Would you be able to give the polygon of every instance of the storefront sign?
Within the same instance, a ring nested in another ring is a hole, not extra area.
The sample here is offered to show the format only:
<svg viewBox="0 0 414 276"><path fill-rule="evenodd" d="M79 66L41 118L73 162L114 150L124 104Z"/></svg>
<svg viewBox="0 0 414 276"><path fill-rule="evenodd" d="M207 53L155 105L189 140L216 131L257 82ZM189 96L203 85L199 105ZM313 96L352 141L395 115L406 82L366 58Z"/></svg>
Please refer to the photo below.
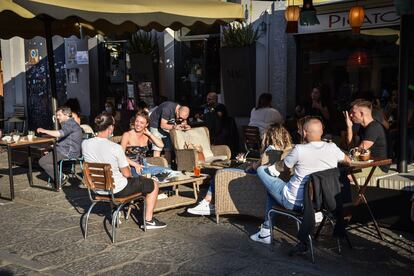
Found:
<svg viewBox="0 0 414 276"><path fill-rule="evenodd" d="M321 24L312 26L299 26L299 34L310 33L328 32L337 31L352 30L348 23L348 11L344 12L335 12L324 14L318 14L318 18ZM388 7L368 9L365 12L365 19L361 29L368 28L373 28L377 27L399 25L400 23L400 17L397 13L394 6Z"/></svg>

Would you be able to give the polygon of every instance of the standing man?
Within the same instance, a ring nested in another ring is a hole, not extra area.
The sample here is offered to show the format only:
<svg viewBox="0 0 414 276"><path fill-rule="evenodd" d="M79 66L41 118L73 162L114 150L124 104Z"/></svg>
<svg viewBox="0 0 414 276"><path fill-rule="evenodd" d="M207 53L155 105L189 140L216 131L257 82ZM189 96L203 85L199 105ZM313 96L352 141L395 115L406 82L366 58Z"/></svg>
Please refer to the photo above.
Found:
<svg viewBox="0 0 414 276"><path fill-rule="evenodd" d="M164 143L165 157L170 164L171 162L171 156L172 144L170 138L169 131L173 129L182 130L186 130L191 128L187 123L187 120L189 116L190 110L187 106L182 106L177 103L169 101L166 101L161 104L151 113L150 118L150 130L153 135L161 139ZM159 157L163 149L153 145L152 147L154 151L154 157Z"/></svg>
<svg viewBox="0 0 414 276"><path fill-rule="evenodd" d="M72 112L70 108L65 106L57 108L56 114L56 118L61 126L61 130L47 130L42 128L38 128L37 131L40 134L46 134L53 137L57 138L56 149L56 163L64 159L73 158L78 158L80 155L80 151L82 140L82 130L78 123L72 118ZM39 164L49 176L55 182L54 176L53 163L53 155L49 152L39 160ZM62 183L66 178L64 175Z"/></svg>

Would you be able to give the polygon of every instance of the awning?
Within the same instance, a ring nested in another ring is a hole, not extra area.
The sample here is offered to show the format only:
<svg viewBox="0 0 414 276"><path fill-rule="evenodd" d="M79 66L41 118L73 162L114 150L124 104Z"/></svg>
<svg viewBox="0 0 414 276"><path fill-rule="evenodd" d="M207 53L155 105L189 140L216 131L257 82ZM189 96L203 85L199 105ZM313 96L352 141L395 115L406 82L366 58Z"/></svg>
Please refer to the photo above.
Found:
<svg viewBox="0 0 414 276"><path fill-rule="evenodd" d="M7 38L18 36L28 38L37 35L44 36L44 20L46 16L52 18L51 27L52 34L64 36L79 35L79 29L81 24L83 34L92 36L96 34L122 34L128 32L134 32L139 29L148 30L154 29L160 31L168 27L176 30L182 27L195 28L201 24L209 25L225 23L244 18L242 5L238 4L223 2L219 0L0 0L0 38Z"/></svg>

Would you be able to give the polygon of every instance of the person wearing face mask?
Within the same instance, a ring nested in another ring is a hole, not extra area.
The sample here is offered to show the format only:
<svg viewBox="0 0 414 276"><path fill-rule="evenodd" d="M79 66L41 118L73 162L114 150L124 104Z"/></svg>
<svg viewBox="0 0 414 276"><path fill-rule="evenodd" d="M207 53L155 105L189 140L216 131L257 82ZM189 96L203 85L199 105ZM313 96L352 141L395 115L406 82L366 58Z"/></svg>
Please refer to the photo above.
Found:
<svg viewBox="0 0 414 276"><path fill-rule="evenodd" d="M113 116L114 117L116 126L119 126L119 123L121 119L121 115L119 111L116 110L114 104L110 101L106 101L105 104L105 108L103 112L104 112ZM117 133L117 127L115 130L115 133ZM120 134L116 134L114 135L118 135Z"/></svg>

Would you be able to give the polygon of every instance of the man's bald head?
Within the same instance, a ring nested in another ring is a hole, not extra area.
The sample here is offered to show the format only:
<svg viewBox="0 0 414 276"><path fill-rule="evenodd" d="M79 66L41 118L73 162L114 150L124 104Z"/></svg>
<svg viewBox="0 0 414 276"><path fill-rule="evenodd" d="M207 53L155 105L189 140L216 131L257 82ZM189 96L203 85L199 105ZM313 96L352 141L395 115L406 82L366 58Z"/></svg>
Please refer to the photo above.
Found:
<svg viewBox="0 0 414 276"><path fill-rule="evenodd" d="M210 92L207 94L206 101L209 106L215 106L217 104L218 100L218 94L214 92Z"/></svg>
<svg viewBox="0 0 414 276"><path fill-rule="evenodd" d="M323 134L323 126L322 122L318 119L316 118L312 118L305 122L304 126L303 127L304 137L308 142L317 141L321 141L321 138Z"/></svg>
<svg viewBox="0 0 414 276"><path fill-rule="evenodd" d="M189 116L190 112L190 111L189 107L185 106L180 106L178 109L177 119L183 120L187 120Z"/></svg>

